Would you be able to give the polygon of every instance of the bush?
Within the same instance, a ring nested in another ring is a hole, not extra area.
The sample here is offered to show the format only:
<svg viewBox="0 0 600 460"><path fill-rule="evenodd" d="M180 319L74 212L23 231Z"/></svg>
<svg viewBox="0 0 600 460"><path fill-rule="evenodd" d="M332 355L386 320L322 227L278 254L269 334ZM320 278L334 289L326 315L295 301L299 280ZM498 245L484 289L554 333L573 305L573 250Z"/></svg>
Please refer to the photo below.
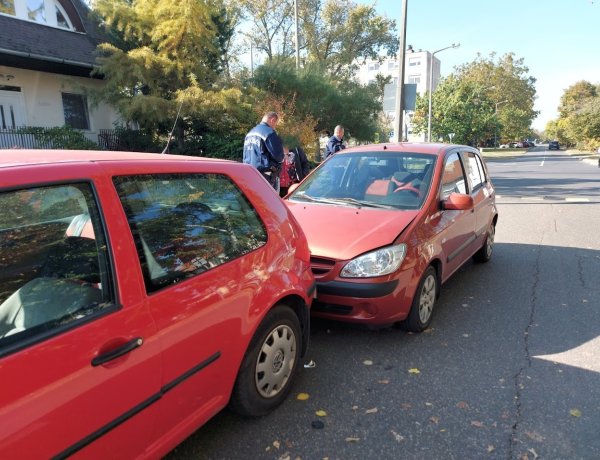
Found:
<svg viewBox="0 0 600 460"><path fill-rule="evenodd" d="M98 150L98 144L86 138L82 132L68 126L50 128L36 127L19 128L17 132L23 134L31 134L35 136L37 142L44 148L59 149L82 150Z"/></svg>

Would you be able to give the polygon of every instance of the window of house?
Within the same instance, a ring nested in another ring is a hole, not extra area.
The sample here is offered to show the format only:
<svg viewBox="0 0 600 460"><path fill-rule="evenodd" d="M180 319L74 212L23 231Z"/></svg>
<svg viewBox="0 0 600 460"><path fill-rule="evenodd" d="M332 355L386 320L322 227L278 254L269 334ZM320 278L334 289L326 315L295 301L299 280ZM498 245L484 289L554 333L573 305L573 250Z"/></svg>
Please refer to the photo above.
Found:
<svg viewBox="0 0 600 460"><path fill-rule="evenodd" d="M236 185L227 176L216 174L157 174L149 175L116 177L114 181L126 214L137 247L139 259L144 275L147 292L153 292L176 282L193 277L257 249L266 243L267 234L264 226L258 215Z"/></svg>
<svg viewBox="0 0 600 460"><path fill-rule="evenodd" d="M16 15L15 5L14 0L0 0L0 13L2 13L10 15Z"/></svg>
<svg viewBox="0 0 600 460"><path fill-rule="evenodd" d="M68 15L60 4L57 1L55 4L56 22L58 27L70 30L74 29L68 17Z"/></svg>
<svg viewBox="0 0 600 460"><path fill-rule="evenodd" d="M409 61L409 66L420 66L421 64L421 59L419 58L410 58Z"/></svg>
<svg viewBox="0 0 600 460"><path fill-rule="evenodd" d="M409 83L418 84L420 83L420 75L415 75L417 76L409 76L408 81Z"/></svg>
<svg viewBox="0 0 600 460"><path fill-rule="evenodd" d="M45 0L27 0L26 4L27 8L27 18L33 21L45 24L47 23L45 5Z"/></svg>
<svg viewBox="0 0 600 460"><path fill-rule="evenodd" d="M58 0L0 0L0 14L7 14L25 20L31 21L50 26L71 30L75 30L71 21L67 13Z"/></svg>
<svg viewBox="0 0 600 460"><path fill-rule="evenodd" d="M90 128L87 104L87 99L84 95L69 93L62 93L63 111L64 111L65 125L69 126L76 129L89 130Z"/></svg>
<svg viewBox="0 0 600 460"><path fill-rule="evenodd" d="M391 70L398 69L399 66L397 61L389 61L388 64L388 70Z"/></svg>
<svg viewBox="0 0 600 460"><path fill-rule="evenodd" d="M108 261L107 246L100 221L98 208L90 185L85 183L28 188L0 193L0 207L3 211L0 217L0 260L6 269L0 270L0 353L9 346L57 332L67 326L115 304L110 280L110 265Z"/></svg>
<svg viewBox="0 0 600 460"><path fill-rule="evenodd" d="M380 66L379 63L375 62L373 62L368 64L368 70L370 71L374 71L379 70Z"/></svg>

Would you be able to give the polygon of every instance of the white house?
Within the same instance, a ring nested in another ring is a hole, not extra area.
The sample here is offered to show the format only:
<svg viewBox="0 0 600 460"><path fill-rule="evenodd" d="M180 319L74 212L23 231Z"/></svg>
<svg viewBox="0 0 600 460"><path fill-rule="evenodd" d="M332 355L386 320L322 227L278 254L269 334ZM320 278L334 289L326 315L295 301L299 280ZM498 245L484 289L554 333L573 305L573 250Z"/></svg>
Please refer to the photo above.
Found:
<svg viewBox="0 0 600 460"><path fill-rule="evenodd" d="M0 0L0 131L24 126L51 127L67 125L83 131L88 138L96 141L99 129L112 129L119 118L115 110L104 104L92 108L82 88L103 85L102 79L90 76L95 64L95 51L97 44L107 40L97 24L91 20L89 7L81 0Z"/></svg>

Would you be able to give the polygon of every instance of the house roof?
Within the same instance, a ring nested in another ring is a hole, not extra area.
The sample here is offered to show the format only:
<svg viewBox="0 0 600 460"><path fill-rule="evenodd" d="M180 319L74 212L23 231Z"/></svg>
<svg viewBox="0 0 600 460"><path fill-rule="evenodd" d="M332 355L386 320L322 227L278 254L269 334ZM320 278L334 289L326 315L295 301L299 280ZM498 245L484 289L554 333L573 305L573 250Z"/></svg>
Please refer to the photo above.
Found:
<svg viewBox="0 0 600 460"><path fill-rule="evenodd" d="M95 63L95 52L97 44L108 40L98 25L91 17L89 8L80 0L62 0L60 4L68 4L69 15L77 31L71 31L44 25L0 14L0 61L3 65L20 68L71 75L84 76L89 77Z"/></svg>

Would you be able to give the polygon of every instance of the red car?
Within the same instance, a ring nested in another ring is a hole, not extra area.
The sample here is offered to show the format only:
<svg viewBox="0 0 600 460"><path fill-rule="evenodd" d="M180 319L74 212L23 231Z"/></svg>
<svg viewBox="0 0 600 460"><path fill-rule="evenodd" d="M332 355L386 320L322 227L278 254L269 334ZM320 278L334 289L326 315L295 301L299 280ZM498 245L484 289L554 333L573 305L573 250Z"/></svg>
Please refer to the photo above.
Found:
<svg viewBox="0 0 600 460"><path fill-rule="evenodd" d="M495 203L495 192L484 163L477 149L459 145L402 143L369 145L343 150L324 162L285 198L288 206L305 231L311 251L312 268L317 281L317 299L311 308L314 315L337 320L375 325L400 323L410 331L421 331L429 326L441 285L472 256L478 261L485 262L491 259L498 214Z"/></svg>
<svg viewBox="0 0 600 460"><path fill-rule="evenodd" d="M302 230L275 192L256 170L242 163L166 155L130 153L0 150L0 365L2 380L0 395L0 458L64 458L76 453L85 458L160 458L228 404L245 415L263 415L279 404L290 390L301 357L306 351L309 335L309 311L315 289L307 242Z"/></svg>

